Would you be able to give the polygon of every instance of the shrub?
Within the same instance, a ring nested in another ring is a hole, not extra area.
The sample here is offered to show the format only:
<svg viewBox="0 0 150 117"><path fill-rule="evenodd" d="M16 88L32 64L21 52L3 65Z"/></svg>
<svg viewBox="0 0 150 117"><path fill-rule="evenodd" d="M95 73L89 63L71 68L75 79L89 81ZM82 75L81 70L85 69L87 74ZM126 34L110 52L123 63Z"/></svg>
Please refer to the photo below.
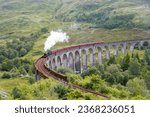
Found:
<svg viewBox="0 0 150 117"><path fill-rule="evenodd" d="M58 68L57 72L65 75L68 73L73 73L73 71L69 68L65 67L61 67L59 68Z"/></svg>
<svg viewBox="0 0 150 117"><path fill-rule="evenodd" d="M145 57L144 58L148 65L150 65L150 49L146 49L148 50L145 50Z"/></svg>
<svg viewBox="0 0 150 117"><path fill-rule="evenodd" d="M128 90L130 91L133 96L141 95L144 96L148 96L146 95L150 93L148 91L146 85L143 79L135 78L133 80L129 80L127 84Z"/></svg>
<svg viewBox="0 0 150 117"><path fill-rule="evenodd" d="M69 89L63 85L61 84L60 84L55 87L54 88L54 93L55 91L58 95L60 99L61 98L70 91L69 90Z"/></svg>
<svg viewBox="0 0 150 117"><path fill-rule="evenodd" d="M31 84L35 83L36 82L35 78L29 78L28 82Z"/></svg>
<svg viewBox="0 0 150 117"><path fill-rule="evenodd" d="M2 77L3 79L7 79L12 77L11 73L6 72L4 73L3 73Z"/></svg>
<svg viewBox="0 0 150 117"><path fill-rule="evenodd" d="M74 84L79 84L79 82L83 80L81 76L77 74L71 74L73 73L69 74L71 73L67 74L67 77L68 81Z"/></svg>
<svg viewBox="0 0 150 117"><path fill-rule="evenodd" d="M100 74L99 70L94 66L91 67L87 70L82 72L81 76L83 77L92 75L93 74Z"/></svg>
<svg viewBox="0 0 150 117"><path fill-rule="evenodd" d="M132 60L129 65L129 71L131 75L136 75L136 76L140 74L141 69L139 68L141 68L141 64L139 63L137 59L132 59Z"/></svg>
<svg viewBox="0 0 150 117"><path fill-rule="evenodd" d="M15 87L12 91L12 94L11 94L14 99L22 99L20 100L32 99L31 95L31 91L29 87L30 86L25 85L21 85L23 86L19 86Z"/></svg>
<svg viewBox="0 0 150 117"><path fill-rule="evenodd" d="M19 52L19 54L21 57L25 55L26 53L27 55L27 50L25 48L21 48Z"/></svg>

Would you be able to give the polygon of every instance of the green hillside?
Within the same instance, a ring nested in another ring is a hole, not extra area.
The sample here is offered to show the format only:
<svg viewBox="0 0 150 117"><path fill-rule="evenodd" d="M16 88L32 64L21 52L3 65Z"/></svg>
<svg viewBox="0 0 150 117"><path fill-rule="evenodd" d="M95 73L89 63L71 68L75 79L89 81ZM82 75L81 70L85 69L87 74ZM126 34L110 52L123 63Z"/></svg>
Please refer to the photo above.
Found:
<svg viewBox="0 0 150 117"><path fill-rule="evenodd" d="M89 0L85 0L79 1L81 0L76 0L76 2L68 2L64 3L60 9L57 12L55 17L60 20L63 21L71 21L84 22L91 23L92 25L92 27L99 27L111 29L121 27L134 28L132 27L148 29L150 28L149 22L150 24L150 17L148 17L150 14L150 10L148 6L147 8L148 0L147 2L142 0L95 0L93 1Z"/></svg>
<svg viewBox="0 0 150 117"><path fill-rule="evenodd" d="M1 95L7 93L7 99L61 99L65 98L72 99L103 99L90 95L92 94L83 94L79 91L73 90L68 90L68 87L63 87L60 92L54 89L55 80L54 82L53 80L51 86L41 90L40 87L46 85L48 81L42 81L42 83L34 83L34 69L33 64L36 59L43 55L44 51L44 43L52 30L56 31L61 29L68 34L70 38L68 43L57 43L52 49L60 48L66 46L89 42L107 42L125 40L150 38L150 0L0 0L0 99L6 99ZM137 51L132 55L130 52L130 60L138 59L138 62L134 63L138 66L145 66L138 68L141 70L140 74L135 75L130 73L130 67L126 68L126 72L122 67L122 63L121 59L126 58L126 55L122 55L117 58L112 58L112 61L107 61L104 66L106 73L100 73L99 66L90 69L96 71L100 74L93 76L93 72L83 74L84 80L79 76L67 74L71 79L73 77L78 78L75 82L84 87L90 87L91 89L102 92L111 97L111 99L149 99L149 92L147 96L146 91L149 91L149 83L146 88L145 84L140 88L145 91L145 92L138 91L133 95L130 91L130 84L137 82L141 85L145 81L149 80L149 57L145 58L149 53L144 50L148 48L143 46L143 51ZM35 98L36 94L32 94L31 93L35 87L40 91L44 92L39 94L37 94L40 97ZM117 70L117 74L110 75L112 70L110 63L114 65L115 70ZM101 85L95 83L91 85L92 82L91 77L98 81ZM28 97L25 96L23 90L28 91ZM119 81L115 78L121 78L127 81ZM59 97L60 93L65 93L67 94ZM52 91L46 96L48 90ZM105 79L107 75L111 79ZM17 93L21 97L15 97ZM113 83L108 80L114 79ZM21 82L25 86L20 86ZM114 96L116 91L118 96ZM100 80L96 78L100 76ZM122 96L122 92L126 94ZM79 83L78 79L82 80ZM56 95L51 95L52 92ZM94 87L100 88L98 90ZM31 88L27 88L28 85ZM60 87L55 86L59 89ZM45 96L45 98L41 96Z"/></svg>

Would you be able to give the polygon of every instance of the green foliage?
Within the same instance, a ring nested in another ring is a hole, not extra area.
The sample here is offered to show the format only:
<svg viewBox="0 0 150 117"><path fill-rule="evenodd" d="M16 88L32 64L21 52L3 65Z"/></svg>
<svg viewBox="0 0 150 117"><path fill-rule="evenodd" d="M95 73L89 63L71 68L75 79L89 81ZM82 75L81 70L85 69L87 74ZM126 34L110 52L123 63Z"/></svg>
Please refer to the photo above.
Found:
<svg viewBox="0 0 150 117"><path fill-rule="evenodd" d="M122 71L120 65L114 64L112 64L106 68L107 71L112 74L115 73Z"/></svg>
<svg viewBox="0 0 150 117"><path fill-rule="evenodd" d="M30 85L31 84L34 84L36 82L35 78L31 77L30 77L28 81Z"/></svg>
<svg viewBox="0 0 150 117"><path fill-rule="evenodd" d="M134 17L134 15L132 14L128 14L130 15L126 15L114 16L110 18L109 17L109 21L108 19L104 24L103 27L108 29L121 28L125 27L128 28L132 28L136 25L132 22L132 20Z"/></svg>
<svg viewBox="0 0 150 117"><path fill-rule="evenodd" d="M68 75L67 73L67 77L68 81L74 84L79 84L79 82L83 79L80 75L76 74L69 73Z"/></svg>
<svg viewBox="0 0 150 117"><path fill-rule="evenodd" d="M96 90L101 92L105 92L103 90L103 88L105 84L104 80L102 80L102 78L98 75L93 75L95 74L88 76L87 76L84 78L85 79L80 82L80 85L88 89Z"/></svg>
<svg viewBox="0 0 150 117"><path fill-rule="evenodd" d="M14 64L13 63L11 60L6 59L6 61L5 59L1 65L1 70L6 71L10 71L13 67Z"/></svg>
<svg viewBox="0 0 150 117"><path fill-rule="evenodd" d="M132 59L130 62L129 67L129 71L131 75L136 75L136 76L140 74L141 69L141 65L138 61L137 59Z"/></svg>
<svg viewBox="0 0 150 117"><path fill-rule="evenodd" d="M143 2L140 0L132 0L124 1L126 0L118 1L120 0L107 1L103 1L97 0L96 3L92 1L86 0L82 1L77 0L76 2L71 1L68 3L66 3L64 2L63 6L59 9L55 16L56 19L63 21L74 21L88 23L92 24L93 25L90 27L100 28L112 29L117 28L137 28L148 29L150 28L149 21L148 22L149 18L146 14L150 11L149 10L147 11L148 8L143 6L142 7L142 12L141 9L139 8ZM136 9L136 11L135 11L131 8L135 7ZM144 5L148 5L146 4L144 2Z"/></svg>
<svg viewBox="0 0 150 117"><path fill-rule="evenodd" d="M10 71L10 73L15 74L17 74L13 76L18 76L19 74L26 75L28 72L31 76L32 75L34 71L32 71L33 67L34 66L32 66L30 61L23 59L25 60L22 59L16 58L12 60L5 59L7 60L4 60L2 64L1 65L1 70L4 71Z"/></svg>
<svg viewBox="0 0 150 117"><path fill-rule="evenodd" d="M12 77L16 77L20 75L20 74L19 70L15 67L11 69L10 73Z"/></svg>
<svg viewBox="0 0 150 117"><path fill-rule="evenodd" d="M50 98L54 99L53 98L57 99L57 95L54 91L54 87L55 83L50 80L46 80L44 81L38 82L34 84L30 85L24 85L16 86L12 91L12 98L15 99L41 99Z"/></svg>
<svg viewBox="0 0 150 117"><path fill-rule="evenodd" d="M142 96L146 96L146 98L149 94L149 91L148 91L145 83L143 79L135 78L133 80L129 80L127 84L128 89L131 93L133 96L141 95Z"/></svg>
<svg viewBox="0 0 150 117"><path fill-rule="evenodd" d="M12 95L14 99L17 99L26 100L31 98L29 87L27 85L23 85L20 87L15 87L12 91Z"/></svg>
<svg viewBox="0 0 150 117"><path fill-rule="evenodd" d="M121 66L116 64L113 64L109 66L106 68L106 70L102 76L108 83L113 84L118 84L119 83L123 85L126 85L127 81L128 81L129 77L127 72L122 72Z"/></svg>
<svg viewBox="0 0 150 117"><path fill-rule="evenodd" d="M77 99L75 100L80 99L84 99L84 96L82 92L78 90L74 90L76 91L71 91L70 93L66 94L66 98L67 97L70 99Z"/></svg>
<svg viewBox="0 0 150 117"><path fill-rule="evenodd" d="M94 66L92 66L86 70L82 72L81 76L83 77L88 76L94 74L99 74L99 73L98 69Z"/></svg>
<svg viewBox="0 0 150 117"><path fill-rule="evenodd" d="M41 28L41 32L46 33L48 32L48 29L46 28Z"/></svg>
<svg viewBox="0 0 150 117"><path fill-rule="evenodd" d="M12 77L11 73L5 72L4 72L2 76L3 79L8 79Z"/></svg>
<svg viewBox="0 0 150 117"><path fill-rule="evenodd" d="M150 90L150 70L146 75L145 82L148 89Z"/></svg>
<svg viewBox="0 0 150 117"><path fill-rule="evenodd" d="M61 84L60 84L55 87L54 88L54 92L56 92L58 94L59 98L63 98L65 94L67 94L69 91L69 89L65 86Z"/></svg>
<svg viewBox="0 0 150 117"><path fill-rule="evenodd" d="M148 50L145 50L145 59L148 65L150 66L150 49L146 49Z"/></svg>
<svg viewBox="0 0 150 117"><path fill-rule="evenodd" d="M73 73L73 72L70 68L64 67L59 67L57 70L57 72L65 75L68 73Z"/></svg>
<svg viewBox="0 0 150 117"><path fill-rule="evenodd" d="M33 83L35 84L27 85L27 84L15 86L12 91L11 94L12 99L16 99L20 100L25 99L23 100L36 99L34 100L41 99L46 99L48 100L53 99L57 100L55 99L103 99L100 97L94 96L90 94L86 94L80 91L72 89L73 88L64 85L64 84L57 82L54 81L50 79L46 80L44 80L39 82Z"/></svg>
<svg viewBox="0 0 150 117"><path fill-rule="evenodd" d="M19 57L20 55L21 57L27 54L27 50L23 48L21 48L19 53Z"/></svg>
<svg viewBox="0 0 150 117"><path fill-rule="evenodd" d="M108 65L112 64L116 64L117 63L116 58L115 56L111 56L107 63Z"/></svg>
<svg viewBox="0 0 150 117"><path fill-rule="evenodd" d="M122 60L121 63L121 68L124 70L122 71L128 70L130 61L130 57L128 53L127 54Z"/></svg>

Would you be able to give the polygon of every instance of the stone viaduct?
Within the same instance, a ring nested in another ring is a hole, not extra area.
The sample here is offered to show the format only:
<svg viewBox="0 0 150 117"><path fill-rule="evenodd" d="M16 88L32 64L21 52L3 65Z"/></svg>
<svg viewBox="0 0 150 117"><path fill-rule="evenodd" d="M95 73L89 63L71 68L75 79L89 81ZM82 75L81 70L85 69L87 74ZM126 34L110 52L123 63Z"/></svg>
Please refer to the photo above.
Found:
<svg viewBox="0 0 150 117"><path fill-rule="evenodd" d="M75 72L77 73L81 73L82 71L87 69L89 65L93 65L98 62L99 64L103 64L104 60L106 59L110 59L110 56L113 55L117 56L120 53L124 54L128 51L129 51L133 52L135 48L139 49L139 50L141 49L143 45L148 46L150 46L150 39L144 39L140 40L134 40L115 42L110 42L88 43L67 47L60 49L54 50L48 53L45 62L45 64L49 69L56 70L62 66L63 67L67 67L71 69Z"/></svg>

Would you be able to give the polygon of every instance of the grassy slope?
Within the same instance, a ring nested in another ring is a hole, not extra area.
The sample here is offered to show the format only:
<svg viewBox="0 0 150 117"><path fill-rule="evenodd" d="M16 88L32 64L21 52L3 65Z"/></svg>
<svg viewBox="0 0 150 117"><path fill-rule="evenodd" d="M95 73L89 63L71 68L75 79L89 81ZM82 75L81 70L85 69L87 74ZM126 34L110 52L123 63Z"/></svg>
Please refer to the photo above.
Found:
<svg viewBox="0 0 150 117"><path fill-rule="evenodd" d="M21 1L17 0L10 1L12 0L3 1L5 0L0 0L0 32L1 30L0 37L0 44L4 44L6 41L19 38L23 36L27 36L39 30L43 27L48 27L49 31L53 30L62 29L68 33L71 38L69 44L57 44L54 48L59 48L63 46L87 42L98 41L107 41L122 40L133 39L146 38L150 36L149 31L139 30L133 30L117 29L113 30L99 29L89 28L92 24L81 24L81 30L77 30L71 29L71 24L73 24L76 17L82 13L95 13L104 12L110 9L114 9L107 15L111 17L115 15L128 14L135 14L134 22L139 22L150 23L150 19L149 14L150 9L141 4L140 0L115 0L111 1L95 0L91 2L90 0L82 0L84 1L76 0L62 0L62 2L59 0L40 0L36 1L32 0L25 0ZM44 42L49 34L44 34L36 41L33 48L26 57L34 60L41 56L43 52ZM62 22L57 20L63 20L65 17L70 22Z"/></svg>
<svg viewBox="0 0 150 117"><path fill-rule="evenodd" d="M111 17L114 16L125 15L130 14L134 14L135 16L133 20L133 22L139 23L148 24L150 23L150 19L149 15L150 9L148 6L147 8L147 3L143 2L143 0L104 0L95 0L93 1L89 0L85 0L79 1L81 0L75 0L77 1L69 0L74 2L67 2L63 4L61 8L60 8L56 14L56 17L59 19L70 21L74 21L75 20L79 18L77 17L82 17L87 14L94 14L103 13L107 13L107 16Z"/></svg>

